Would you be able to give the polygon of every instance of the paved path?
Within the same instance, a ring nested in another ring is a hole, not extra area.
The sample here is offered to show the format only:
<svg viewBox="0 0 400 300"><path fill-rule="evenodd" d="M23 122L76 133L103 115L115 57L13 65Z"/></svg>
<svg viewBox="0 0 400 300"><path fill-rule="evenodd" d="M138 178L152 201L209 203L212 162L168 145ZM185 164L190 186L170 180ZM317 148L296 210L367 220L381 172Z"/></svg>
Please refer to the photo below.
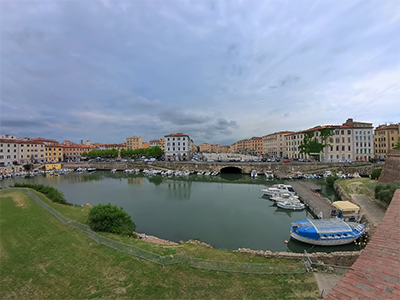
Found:
<svg viewBox="0 0 400 300"><path fill-rule="evenodd" d="M325 273L319 273L315 272L314 275L320 291L320 295L324 296L328 294L331 289L338 283L343 276L344 275Z"/></svg>
<svg viewBox="0 0 400 300"><path fill-rule="evenodd" d="M357 194L352 194L351 197L354 202L360 206L360 214L364 214L369 221L374 224L375 227L377 227L385 216L386 208L376 200L371 199L363 195Z"/></svg>

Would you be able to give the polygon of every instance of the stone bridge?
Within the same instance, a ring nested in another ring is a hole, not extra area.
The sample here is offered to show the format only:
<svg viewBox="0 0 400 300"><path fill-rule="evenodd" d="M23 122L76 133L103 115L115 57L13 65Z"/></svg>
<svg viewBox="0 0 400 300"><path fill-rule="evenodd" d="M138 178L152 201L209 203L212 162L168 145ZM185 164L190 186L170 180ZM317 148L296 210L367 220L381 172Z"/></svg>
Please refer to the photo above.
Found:
<svg viewBox="0 0 400 300"><path fill-rule="evenodd" d="M191 172L208 171L216 171L220 173L233 173L250 174L252 170L256 170L260 175L267 171L271 171L275 174L282 175L287 175L295 172L308 173L323 173L327 170L334 172L341 172L345 174L351 174L356 172L363 176L369 176L372 170L378 166L377 164L367 163L366 162L349 164L345 163L331 163L309 162L272 163L266 162L247 162L243 163L235 162L216 162L212 163L204 162L162 162L158 161L153 163L135 162L91 162L69 163L63 164L63 168L71 168L75 169L79 167L84 168L92 167L98 170L109 170L114 169L121 170L138 168L142 170L146 168L159 168L175 170L187 170Z"/></svg>

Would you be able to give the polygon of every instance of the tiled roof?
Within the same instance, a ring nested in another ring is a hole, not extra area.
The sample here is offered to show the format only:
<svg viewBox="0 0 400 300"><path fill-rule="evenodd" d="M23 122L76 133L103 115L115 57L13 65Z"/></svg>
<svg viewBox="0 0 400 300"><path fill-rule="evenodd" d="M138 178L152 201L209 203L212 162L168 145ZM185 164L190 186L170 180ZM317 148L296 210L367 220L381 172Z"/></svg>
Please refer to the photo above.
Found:
<svg viewBox="0 0 400 300"><path fill-rule="evenodd" d="M177 133L175 134L165 135L165 137L184 137L188 136L188 135L181 133Z"/></svg>

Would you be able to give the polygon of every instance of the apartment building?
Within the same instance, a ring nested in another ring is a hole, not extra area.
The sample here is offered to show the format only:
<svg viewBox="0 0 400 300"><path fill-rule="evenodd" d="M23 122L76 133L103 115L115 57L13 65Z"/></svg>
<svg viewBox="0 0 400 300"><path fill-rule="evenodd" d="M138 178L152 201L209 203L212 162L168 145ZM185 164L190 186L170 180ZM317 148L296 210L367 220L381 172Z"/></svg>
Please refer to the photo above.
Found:
<svg viewBox="0 0 400 300"><path fill-rule="evenodd" d="M19 145L20 140L14 139L0 139L0 166L12 166L13 162L17 162Z"/></svg>
<svg viewBox="0 0 400 300"><path fill-rule="evenodd" d="M201 152L211 153L215 153L218 152L219 146L218 144L203 143L199 145L200 151Z"/></svg>
<svg viewBox="0 0 400 300"><path fill-rule="evenodd" d="M354 122L351 118L341 125L330 125L318 126L302 131L289 134L285 136L287 155L291 159L309 158L308 155L301 153L299 146L303 144L304 138L306 133L312 133L319 143L323 143L327 145L319 155L321 161L337 162L353 160L358 161L366 161L373 157L373 128L372 123L362 122ZM325 142L321 138L321 130L330 129L330 136Z"/></svg>
<svg viewBox="0 0 400 300"><path fill-rule="evenodd" d="M150 140L149 142L149 146L152 147L156 146L160 147L164 152L165 148L165 141L164 139L160 139L158 140Z"/></svg>
<svg viewBox="0 0 400 300"><path fill-rule="evenodd" d="M11 166L15 164L32 163L45 161L45 146L43 143L35 141L14 138L10 139L0 139L0 166Z"/></svg>
<svg viewBox="0 0 400 300"><path fill-rule="evenodd" d="M92 150L97 149L97 147L93 145L86 143L85 145L81 143L82 144L76 144L72 142L68 141L65 141L61 143L64 151L63 154L63 160L70 161L78 161L81 159L82 155L85 151L87 153Z"/></svg>
<svg viewBox="0 0 400 300"><path fill-rule="evenodd" d="M282 131L280 132L273 133L262 137L262 151L263 155L264 155L272 157L285 157L286 155L286 145L285 136L294 132L290 131Z"/></svg>
<svg viewBox="0 0 400 300"><path fill-rule="evenodd" d="M262 137L251 137L253 138L241 140L236 142L231 148L235 149L234 153L235 152L240 153L244 153L254 155L260 155L263 153L262 146Z"/></svg>
<svg viewBox="0 0 400 300"><path fill-rule="evenodd" d="M40 138L36 138L29 141L31 141L43 143L45 147L45 162L58 162L63 160L64 154L63 148L61 144L57 141L56 140Z"/></svg>
<svg viewBox="0 0 400 300"><path fill-rule="evenodd" d="M129 150L143 149L143 141L141 137L136 136L126 137L126 149Z"/></svg>
<svg viewBox="0 0 400 300"><path fill-rule="evenodd" d="M192 144L193 142L188 135L181 133L174 134L164 135L165 141L165 160L175 161L188 160L192 157Z"/></svg>
<svg viewBox="0 0 400 300"><path fill-rule="evenodd" d="M218 148L218 152L221 153L228 153L230 149L230 146L219 146Z"/></svg>
<svg viewBox="0 0 400 300"><path fill-rule="evenodd" d="M374 139L374 153L376 158L381 159L385 159L389 150L393 149L393 148L397 143L399 136L400 127L400 123L396 124L386 124L380 125L375 128Z"/></svg>

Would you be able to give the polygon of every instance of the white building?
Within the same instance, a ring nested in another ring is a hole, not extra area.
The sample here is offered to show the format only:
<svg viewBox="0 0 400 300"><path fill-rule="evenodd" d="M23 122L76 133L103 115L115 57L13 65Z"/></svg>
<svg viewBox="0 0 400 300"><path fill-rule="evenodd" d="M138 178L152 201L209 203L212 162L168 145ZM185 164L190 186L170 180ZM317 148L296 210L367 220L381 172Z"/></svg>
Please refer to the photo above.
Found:
<svg viewBox="0 0 400 300"><path fill-rule="evenodd" d="M35 141L16 139L4 139L0 138L0 166L11 166L17 164L26 163L43 162L45 159L45 146L43 143Z"/></svg>
<svg viewBox="0 0 400 300"><path fill-rule="evenodd" d="M318 132L322 129L331 129L331 135L327 141L327 145L320 154L320 160L326 162L362 161L367 161L373 157L374 149L374 142L373 124L365 122L356 122L349 118L346 122L341 125L329 125L319 126L302 131L285 135L287 156L292 159L307 158L308 156L300 153L300 149L299 146L303 144L304 136L305 132L312 132L320 144L322 141Z"/></svg>
<svg viewBox="0 0 400 300"><path fill-rule="evenodd" d="M175 161L190 160L192 153L192 142L189 136L185 134L180 133L165 135L165 160Z"/></svg>

